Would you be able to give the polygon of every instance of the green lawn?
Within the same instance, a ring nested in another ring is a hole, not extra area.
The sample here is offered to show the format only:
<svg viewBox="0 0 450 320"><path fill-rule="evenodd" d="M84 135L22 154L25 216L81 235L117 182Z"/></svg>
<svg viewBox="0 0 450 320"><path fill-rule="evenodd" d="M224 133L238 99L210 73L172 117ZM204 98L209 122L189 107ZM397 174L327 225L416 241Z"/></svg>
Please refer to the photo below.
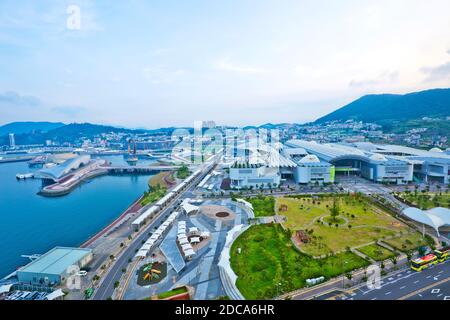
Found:
<svg viewBox="0 0 450 320"><path fill-rule="evenodd" d="M273 216L275 213L275 198L271 196L266 197L261 195L253 198L248 198L245 200L252 204L255 217L262 217Z"/></svg>
<svg viewBox="0 0 450 320"><path fill-rule="evenodd" d="M231 249L231 265L238 277L237 286L246 299L270 299L280 294L292 291L306 286L306 279L323 276L328 279L355 269L367 266L369 262L350 252L343 253L323 259L314 259L298 251L291 241L288 235L279 224L254 225L236 239ZM238 254L238 248L242 250Z"/></svg>
<svg viewBox="0 0 450 320"><path fill-rule="evenodd" d="M177 178L180 179L186 179L190 174L189 168L186 166L181 166L177 171Z"/></svg>
<svg viewBox="0 0 450 320"><path fill-rule="evenodd" d="M151 203L155 202L164 197L167 191L168 190L164 187L160 187L162 186L158 185L154 187L151 187L149 190L144 193L144 197L141 201L141 205L144 206Z"/></svg>
<svg viewBox="0 0 450 320"><path fill-rule="evenodd" d="M446 192L438 193L424 193L419 191L415 192L405 192L400 194L400 197L408 201L408 202L421 209L426 210L437 207L441 207L450 208L450 193Z"/></svg>
<svg viewBox="0 0 450 320"><path fill-rule="evenodd" d="M162 293L158 295L159 300L160 299L164 299L187 292L187 288L185 287L181 287L179 288L173 289L173 290Z"/></svg>
<svg viewBox="0 0 450 320"><path fill-rule="evenodd" d="M419 247L423 246L430 245L426 237L424 239L420 233L413 233L411 234L406 234L400 237L393 239L383 241L395 249L403 252L407 252L412 250L416 250Z"/></svg>
<svg viewBox="0 0 450 320"><path fill-rule="evenodd" d="M380 246L375 244L372 244L356 249L376 261L383 261L393 257L395 257L395 253Z"/></svg>
<svg viewBox="0 0 450 320"><path fill-rule="evenodd" d="M382 209L370 203L367 199L362 196L340 196L337 198L340 214L338 217L339 222L337 228L335 223L331 223L330 211L333 204L333 197L323 197L320 199L313 199L310 197L285 197L277 198L276 209L278 210L278 214L286 216L287 220L284 225L294 232L298 230L304 230L308 229L312 233L310 243L301 245L301 249L305 252L314 256L318 256L342 251L349 247L354 247L364 245L386 237L396 236L401 233L405 233L409 231L408 227L393 217ZM283 206L288 209L285 211L280 210Z"/></svg>

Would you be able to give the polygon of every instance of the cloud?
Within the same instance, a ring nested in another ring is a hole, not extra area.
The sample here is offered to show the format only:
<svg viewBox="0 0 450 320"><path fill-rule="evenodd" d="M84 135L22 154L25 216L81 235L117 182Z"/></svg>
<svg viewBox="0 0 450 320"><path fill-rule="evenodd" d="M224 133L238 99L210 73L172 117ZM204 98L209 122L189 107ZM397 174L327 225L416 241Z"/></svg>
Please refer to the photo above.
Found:
<svg viewBox="0 0 450 320"><path fill-rule="evenodd" d="M429 76L424 80L427 82L437 81L441 80L448 79L450 78L450 61L446 63L444 63L444 64L432 67L422 67L421 72L427 75Z"/></svg>
<svg viewBox="0 0 450 320"><path fill-rule="evenodd" d="M385 84L391 84L397 82L399 77L399 73L398 71L394 71L392 72L385 72L381 73L378 77L371 79L360 79L362 80L355 79L351 80L349 84L350 87L367 87L380 85Z"/></svg>
<svg viewBox="0 0 450 320"><path fill-rule="evenodd" d="M0 95L0 107L20 107L31 108L40 107L41 103L39 99L33 96L24 95L20 95L19 93L11 91L9 91L1 94Z"/></svg>
<svg viewBox="0 0 450 320"><path fill-rule="evenodd" d="M232 63L228 58L219 61L215 64L215 68L219 70L224 71L233 72L243 74L263 74L268 72L268 70L263 68L259 67L244 65L240 65Z"/></svg>

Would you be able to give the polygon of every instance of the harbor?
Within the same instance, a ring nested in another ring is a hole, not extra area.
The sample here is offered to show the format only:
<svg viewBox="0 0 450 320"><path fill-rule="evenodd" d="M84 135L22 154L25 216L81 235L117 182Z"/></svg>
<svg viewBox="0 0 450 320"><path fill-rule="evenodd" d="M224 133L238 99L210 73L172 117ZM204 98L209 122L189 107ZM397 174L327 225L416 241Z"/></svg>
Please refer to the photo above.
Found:
<svg viewBox="0 0 450 320"><path fill-rule="evenodd" d="M3 240L0 244L0 279L28 262L21 255L26 254L43 253L59 245L77 247L96 235L125 212L128 207L148 189L148 181L152 174L132 175L105 175L80 184L64 197L51 198L43 197L36 193L42 188L42 181L38 179L17 180L16 173L25 172L35 173L38 168L29 168L27 162L13 162L0 165L0 180L4 188L0 194L0 230ZM127 165L122 156L108 156L104 159L117 166ZM142 163L152 165L153 161L146 161Z"/></svg>

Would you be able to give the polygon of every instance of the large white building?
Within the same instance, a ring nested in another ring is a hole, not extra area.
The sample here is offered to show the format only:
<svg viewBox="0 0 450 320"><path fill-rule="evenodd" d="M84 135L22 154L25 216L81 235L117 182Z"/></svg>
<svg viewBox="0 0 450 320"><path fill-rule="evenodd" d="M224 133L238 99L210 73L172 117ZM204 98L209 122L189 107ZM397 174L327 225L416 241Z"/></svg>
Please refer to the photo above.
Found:
<svg viewBox="0 0 450 320"><path fill-rule="evenodd" d="M299 184L317 183L321 184L334 183L336 174L345 175L357 175L372 181L382 183L404 184L414 181L437 182L446 184L450 183L450 155L438 149L427 151L402 146L390 145L379 145L365 142L320 144L313 141L291 140L286 142L280 152L264 149L254 150L250 149L244 150L243 155L230 169L231 188L239 188L277 186L285 180L292 180Z"/></svg>
<svg viewBox="0 0 450 320"><path fill-rule="evenodd" d="M428 151L397 145L374 144L365 142L367 143L355 143L354 146L359 149L391 157L400 160L405 161L413 165L414 180L426 182L437 182L445 184L450 184L450 155L436 147Z"/></svg>
<svg viewBox="0 0 450 320"><path fill-rule="evenodd" d="M376 182L381 182L403 184L413 180L413 166L409 161L389 156L360 149L354 146L330 143L331 144L320 144L313 141L295 140L291 140L286 143L286 147L295 148L303 148L310 154L314 155L322 162L330 164L330 177L334 177L334 172L348 175L355 174Z"/></svg>

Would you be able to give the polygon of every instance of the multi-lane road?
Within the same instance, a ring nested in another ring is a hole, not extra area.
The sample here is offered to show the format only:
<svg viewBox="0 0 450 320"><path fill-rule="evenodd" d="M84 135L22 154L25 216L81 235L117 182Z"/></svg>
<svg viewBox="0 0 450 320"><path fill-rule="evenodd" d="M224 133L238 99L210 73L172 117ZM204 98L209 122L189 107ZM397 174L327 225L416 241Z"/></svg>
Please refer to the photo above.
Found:
<svg viewBox="0 0 450 320"><path fill-rule="evenodd" d="M327 293L317 299L342 300L450 300L450 260L445 263L439 264L421 272L416 272L409 269L397 272L382 279L380 289L369 289L366 285L348 290L343 292L337 291Z"/></svg>
<svg viewBox="0 0 450 320"><path fill-rule="evenodd" d="M138 249L142 246L142 242L149 238L149 232L153 231L155 226L157 227L162 224L167 217L169 213L173 212L177 207L180 201L180 200L193 197L193 191L197 185L206 174L207 173L200 174L200 176L193 180L188 188L171 201L170 205L163 209L157 217L142 230L139 234L130 244L119 257L117 257L113 264L102 280L98 288L96 288L93 297L94 300L104 300L112 297L115 289L114 286L115 282L120 280L123 274L122 270L128 267L130 259L134 259L137 248Z"/></svg>

